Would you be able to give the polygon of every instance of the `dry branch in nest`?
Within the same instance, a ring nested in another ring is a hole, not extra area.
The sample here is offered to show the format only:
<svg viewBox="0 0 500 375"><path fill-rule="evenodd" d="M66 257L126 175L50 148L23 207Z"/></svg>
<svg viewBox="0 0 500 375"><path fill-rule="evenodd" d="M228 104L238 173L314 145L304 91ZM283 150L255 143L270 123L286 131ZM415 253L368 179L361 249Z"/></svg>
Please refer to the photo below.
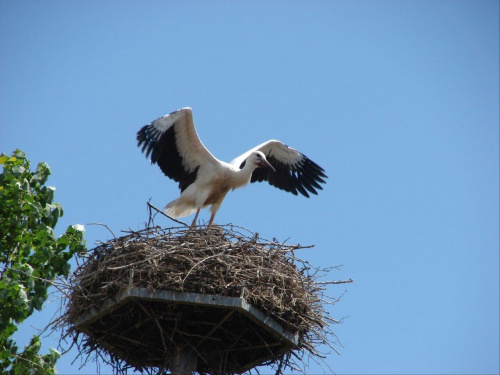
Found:
<svg viewBox="0 0 500 375"><path fill-rule="evenodd" d="M334 350L336 339L330 325L338 322L329 316L324 306L337 301L324 294L326 285L352 281L317 281L329 271L313 267L307 262L295 257L294 251L306 247L259 239L258 235L239 227L229 225L189 231L184 228L149 228L128 234L97 246L70 279L66 310L58 322L72 342L78 346L80 355L100 358L112 365L116 373L123 373L132 368L147 373L166 373L172 369L176 353L187 348L197 357L196 371L201 374L223 374L244 372L258 365L272 365L280 374L287 368L301 371L303 356L321 357L318 346L326 346ZM225 306L212 304L216 299L233 304L241 302L251 307L234 309ZM271 322L263 324L264 317L271 317ZM276 334L282 329L283 336Z"/></svg>

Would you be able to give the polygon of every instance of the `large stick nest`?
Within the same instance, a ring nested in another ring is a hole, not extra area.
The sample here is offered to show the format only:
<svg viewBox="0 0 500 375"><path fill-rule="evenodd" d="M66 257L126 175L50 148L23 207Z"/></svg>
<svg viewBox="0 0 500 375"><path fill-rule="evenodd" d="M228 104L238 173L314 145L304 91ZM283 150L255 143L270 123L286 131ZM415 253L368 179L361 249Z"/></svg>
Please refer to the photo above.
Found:
<svg viewBox="0 0 500 375"><path fill-rule="evenodd" d="M298 335L298 345L281 352L276 352L262 364L271 365L280 373L286 368L301 370L304 356L319 358L323 354L318 350L332 349L338 343L330 325L339 322L331 318L325 309L325 304L332 304L337 300L323 294L327 285L352 281L318 281L330 270L316 268L294 256L296 250L310 247L263 240L258 235L244 229L230 226L190 230L175 228L162 229L156 227L134 232L101 244L88 253L88 257L77 269L70 280L66 310L59 322L79 349L81 355L94 356L111 364L117 373L126 372L130 367L148 373L164 373L171 368L172 352L167 350L164 337L167 333L158 323L169 308L141 304L141 308L157 323L165 347L164 364L157 363L143 353L138 357L124 346L112 341L110 330L126 330L122 323L133 315L131 311L115 311L113 321L95 331L90 328L83 330L75 326L75 322L90 311L98 311L121 291L131 287L144 288L153 291L164 290L176 292L193 293L245 298L251 305L272 318L287 331ZM219 355L217 359L228 363L219 363L217 369L199 365L198 373L232 373L235 369L229 364L227 356ZM161 346L158 342L150 345Z"/></svg>

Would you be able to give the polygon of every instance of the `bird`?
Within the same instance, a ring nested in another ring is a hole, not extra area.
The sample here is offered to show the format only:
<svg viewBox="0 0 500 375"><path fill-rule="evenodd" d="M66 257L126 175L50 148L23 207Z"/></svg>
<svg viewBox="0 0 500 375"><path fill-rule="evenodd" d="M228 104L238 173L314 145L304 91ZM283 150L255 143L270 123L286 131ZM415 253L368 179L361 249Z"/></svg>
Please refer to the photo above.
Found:
<svg viewBox="0 0 500 375"><path fill-rule="evenodd" d="M192 108L185 107L161 117L142 127L137 134L138 145L147 158L150 158L152 164L157 164L165 175L176 182L181 192L180 196L166 205L165 210L167 215L174 218L181 218L195 213L190 229L195 226L200 212L203 208L210 206L211 216L207 227L211 226L217 213L226 195L229 191L246 185L250 182L260 182L267 181L270 185L295 195L301 194L309 199L309 193L317 194L317 190L321 190L327 176L322 168L298 150L292 148L277 140L269 140L245 152L228 163L217 159L203 144L197 134L193 119Z"/></svg>

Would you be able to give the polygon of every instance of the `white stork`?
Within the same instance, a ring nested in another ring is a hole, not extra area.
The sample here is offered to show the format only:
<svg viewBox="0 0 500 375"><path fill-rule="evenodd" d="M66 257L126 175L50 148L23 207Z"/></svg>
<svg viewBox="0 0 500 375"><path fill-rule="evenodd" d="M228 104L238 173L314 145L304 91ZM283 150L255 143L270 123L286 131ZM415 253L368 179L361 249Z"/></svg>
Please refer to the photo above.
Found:
<svg viewBox="0 0 500 375"><path fill-rule="evenodd" d="M195 225L201 209L211 205L211 215L208 226L210 226L228 191L244 186L250 182L266 181L271 185L295 195L299 193L309 198L309 193L317 194L316 189L323 189L318 183L325 183L326 176L323 169L302 153L276 140L269 140L247 151L229 163L217 159L211 154L198 137L194 124L191 108L186 107L164 116L144 126L137 134L138 145L148 158L151 154L151 163L157 163L165 175L179 183L181 194L179 198L169 203L166 207L167 215L174 217L184 217L196 212L191 227Z"/></svg>

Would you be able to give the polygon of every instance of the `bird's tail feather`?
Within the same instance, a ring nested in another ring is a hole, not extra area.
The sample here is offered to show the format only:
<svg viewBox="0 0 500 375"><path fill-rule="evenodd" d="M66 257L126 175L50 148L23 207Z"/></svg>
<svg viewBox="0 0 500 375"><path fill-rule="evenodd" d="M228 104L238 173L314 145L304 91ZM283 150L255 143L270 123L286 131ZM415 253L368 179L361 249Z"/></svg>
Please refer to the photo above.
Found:
<svg viewBox="0 0 500 375"><path fill-rule="evenodd" d="M196 212L196 208L191 205L182 204L179 200L180 199L177 199L171 202L165 207L167 215L172 216L170 217L178 218L188 216Z"/></svg>

